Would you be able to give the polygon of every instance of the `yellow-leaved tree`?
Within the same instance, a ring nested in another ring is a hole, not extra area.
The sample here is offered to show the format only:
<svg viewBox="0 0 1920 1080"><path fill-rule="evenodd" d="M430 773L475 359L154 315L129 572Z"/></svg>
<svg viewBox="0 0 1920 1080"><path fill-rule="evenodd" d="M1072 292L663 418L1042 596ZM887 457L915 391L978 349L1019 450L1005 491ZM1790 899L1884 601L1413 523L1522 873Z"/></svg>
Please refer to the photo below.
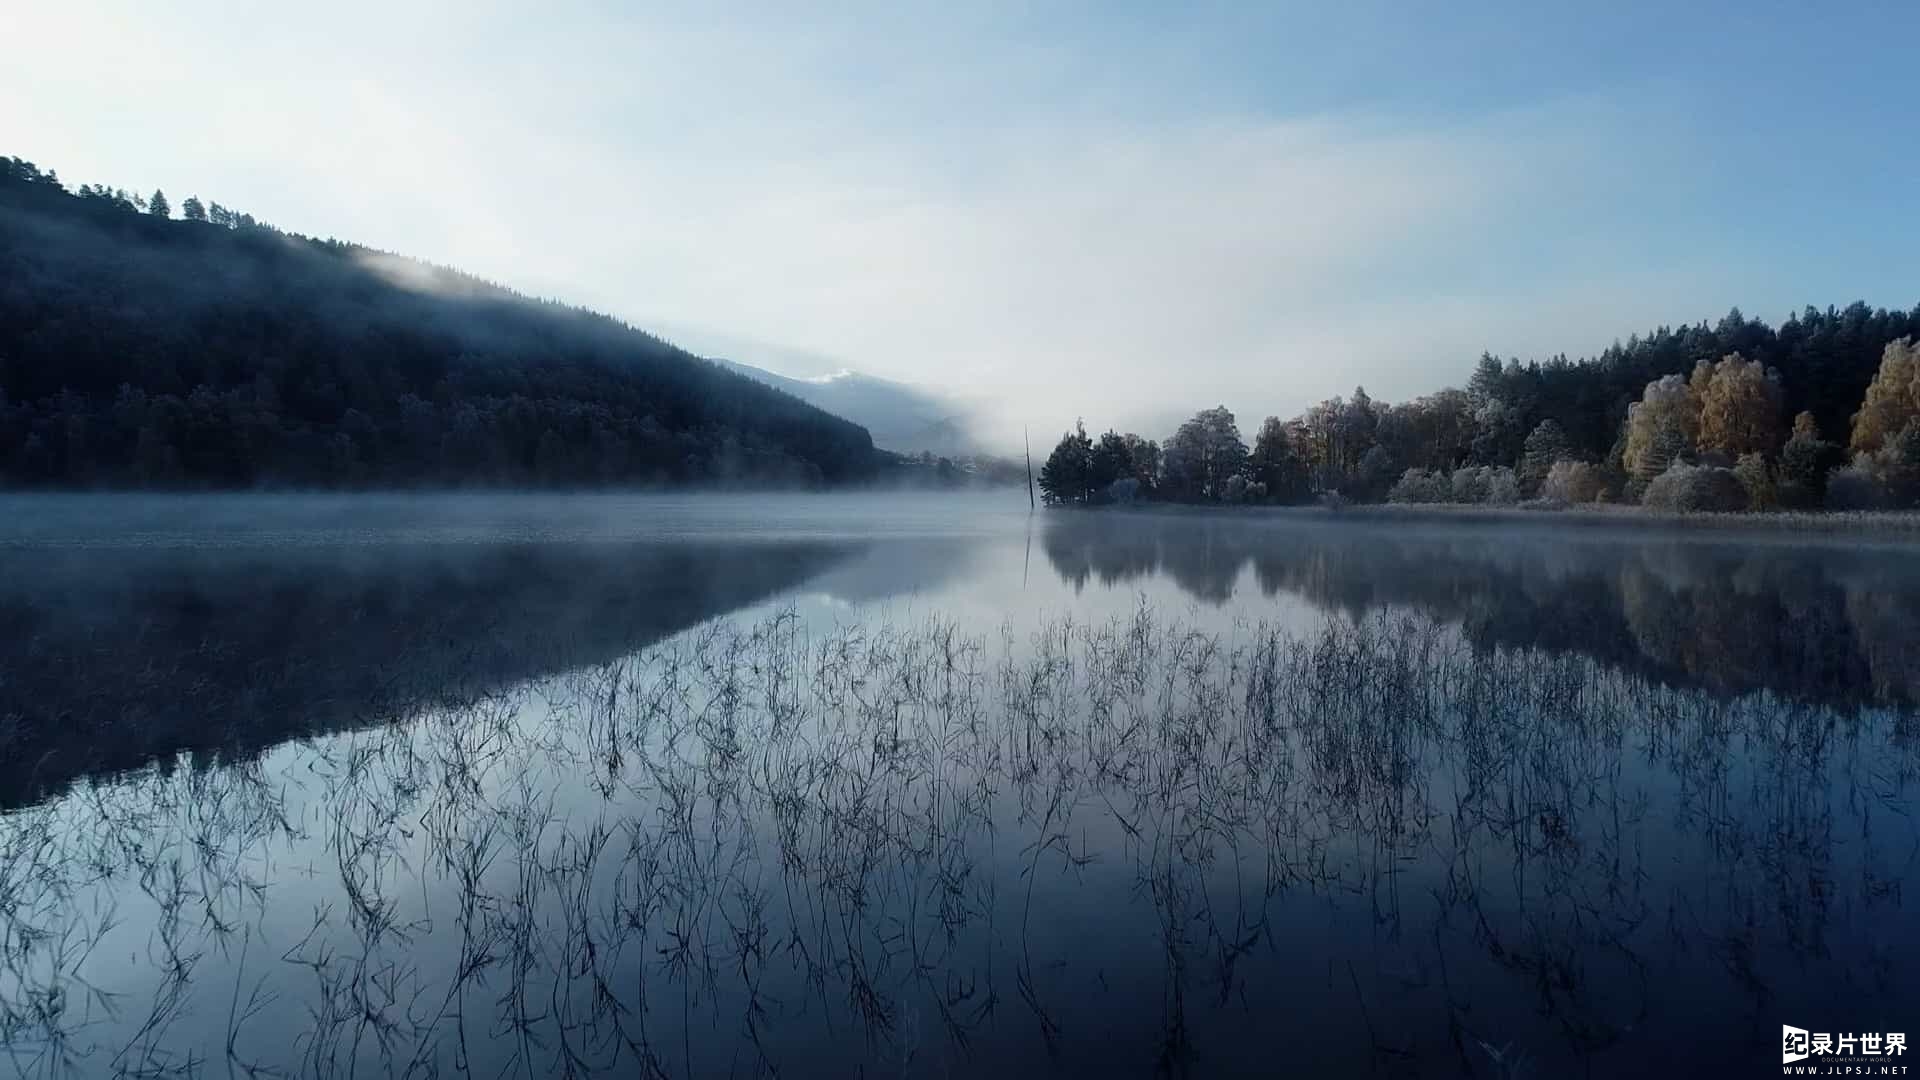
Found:
<svg viewBox="0 0 1920 1080"><path fill-rule="evenodd" d="M1699 431L1699 404L1687 380L1676 374L1666 376L1648 384L1641 400L1629 405L1626 442L1623 451L1623 465L1632 476L1644 482L1662 474L1677 460L1694 449Z"/></svg>
<svg viewBox="0 0 1920 1080"><path fill-rule="evenodd" d="M1693 381L1700 410L1697 446L1701 451L1719 452L1734 461L1747 454L1775 455L1782 439L1783 390L1777 373L1734 352L1716 363L1701 361Z"/></svg>
<svg viewBox="0 0 1920 1080"><path fill-rule="evenodd" d="M1860 410L1854 414L1850 448L1856 453L1873 453L1878 451L1916 419L1920 419L1920 347L1912 336L1889 342L1884 349L1880 366L1866 393Z"/></svg>

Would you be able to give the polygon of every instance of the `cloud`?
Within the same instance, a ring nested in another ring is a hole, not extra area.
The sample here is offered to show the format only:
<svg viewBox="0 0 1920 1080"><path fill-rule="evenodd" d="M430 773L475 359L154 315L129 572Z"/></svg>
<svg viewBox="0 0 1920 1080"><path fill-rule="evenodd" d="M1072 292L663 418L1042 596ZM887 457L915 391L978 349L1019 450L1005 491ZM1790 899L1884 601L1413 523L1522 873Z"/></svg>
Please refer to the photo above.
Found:
<svg viewBox="0 0 1920 1080"><path fill-rule="evenodd" d="M1071 422L1148 426L1222 400L1256 420L1364 382L1376 396L1400 399L1461 378L1478 351L1595 347L1643 313L1665 312L1680 266L1646 274L1609 226L1647 208L1648 183L1617 163L1659 163L1676 139L1610 99L1568 98L1470 114L1420 115L1363 107L1301 115L1142 95L1120 58L957 14L967 26L872 26L861 20L717 19L697 12L533 19L481 6L454 20L386 8L334 8L260 25L241 9L26 4L10 16L22 38L68 46L21 53L0 81L23 152L75 179L199 192L291 229L360 240L651 325L694 327L787 347L863 371L988 400L1004 442Z"/></svg>
<svg viewBox="0 0 1920 1080"><path fill-rule="evenodd" d="M1481 349L1535 345L1495 331L1516 322L1512 304L1542 302L1555 317L1579 311L1581 293L1635 294L1632 312L1672 282L1620 280L1579 267L1569 249L1584 239L1571 227L1560 245L1569 261L1553 277L1571 296L1543 296L1538 285L1485 290L1474 280L1514 209L1562 200L1580 189L1587 157L1560 131L1576 128L1565 115L1532 115L1446 130L1413 130L1361 118L1278 123L1241 120L1180 129L1032 131L993 140L994 171L963 190L911 175L911 159L866 169L798 168L727 203L727 214L685 229L685 243L737 254L663 288L678 294L673 315L800 343L863 369L998 397L1006 438L1027 422L1045 431L1083 413L1096 423L1133 423L1173 399L1189 409L1222 400L1284 412L1362 381L1395 398L1459 377ZM1580 345L1566 338L1621 325L1617 309L1559 325L1554 348Z"/></svg>

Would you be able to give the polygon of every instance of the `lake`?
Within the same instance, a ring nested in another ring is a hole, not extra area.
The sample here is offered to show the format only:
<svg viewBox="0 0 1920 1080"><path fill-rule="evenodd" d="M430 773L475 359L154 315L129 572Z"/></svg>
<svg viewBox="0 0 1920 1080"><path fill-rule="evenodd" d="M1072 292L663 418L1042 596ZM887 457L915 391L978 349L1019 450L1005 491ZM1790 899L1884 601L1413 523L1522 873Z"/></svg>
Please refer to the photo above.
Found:
<svg viewBox="0 0 1920 1080"><path fill-rule="evenodd" d="M1040 512L1019 492L949 496L0 497L0 1045L20 1075L1197 1075L1359 1074L1504 1076L1772 1069L1781 1024L1832 1033L1908 1032L1920 1014L1920 928L1904 898L1920 881L1920 548L1819 537L1348 518L1320 513Z"/></svg>

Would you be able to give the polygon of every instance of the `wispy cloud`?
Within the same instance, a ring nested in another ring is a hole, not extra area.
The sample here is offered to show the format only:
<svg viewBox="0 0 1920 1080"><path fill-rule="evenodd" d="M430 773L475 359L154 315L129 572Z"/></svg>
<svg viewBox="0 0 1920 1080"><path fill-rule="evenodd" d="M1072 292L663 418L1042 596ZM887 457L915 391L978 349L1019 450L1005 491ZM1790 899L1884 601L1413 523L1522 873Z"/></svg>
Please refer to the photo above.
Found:
<svg viewBox="0 0 1920 1080"><path fill-rule="evenodd" d="M509 8L462 7L458 17L384 5L329 7L263 21L243 7L21 4L3 17L6 151L39 157L72 177L198 191L294 229L353 238L650 323L778 343L864 371L991 399L1004 436L1088 420L1145 426L1221 401L1257 419L1363 383L1378 396L1405 397L1459 378L1481 348L1532 354L1599 347L1616 332L1773 296L1776 278L1705 251L1650 243L1651 230L1703 204L1736 168L1688 150L1702 119L1656 105L1668 89L1644 80L1606 93L1563 91L1471 108L1423 109L1407 103L1420 75L1390 69L1408 58L1344 49L1342 65L1377 61L1396 95L1298 109L1200 90L1215 41L1094 18L1078 37L988 8L880 8L853 18L654 10L643 16L580 8L532 19ZM1312 64L1313 40L1289 40L1283 63Z"/></svg>

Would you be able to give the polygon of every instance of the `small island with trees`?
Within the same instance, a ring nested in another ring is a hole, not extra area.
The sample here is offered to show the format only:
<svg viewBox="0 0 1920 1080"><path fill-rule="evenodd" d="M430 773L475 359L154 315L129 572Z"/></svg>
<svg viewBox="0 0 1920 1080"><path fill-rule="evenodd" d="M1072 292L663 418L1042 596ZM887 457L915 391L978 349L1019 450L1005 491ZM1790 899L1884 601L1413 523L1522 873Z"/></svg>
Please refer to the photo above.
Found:
<svg viewBox="0 0 1920 1080"><path fill-rule="evenodd" d="M1920 310L1891 312L1856 303L1844 309L1808 309L1775 328L1733 311L1717 324L1657 329L1587 360L1523 363L1483 354L1465 390L1450 388L1401 404L1376 403L1363 389L1319 403L1291 421L1268 416L1248 447L1232 412L1222 405L1197 413L1162 443L1114 430L1091 437L1082 422L1061 437L1039 472L1038 485L1049 505L1127 504L1145 500L1193 504L1275 505L1373 503L1554 508L1612 504L1676 513L1794 510L1905 510L1920 504Z"/></svg>

